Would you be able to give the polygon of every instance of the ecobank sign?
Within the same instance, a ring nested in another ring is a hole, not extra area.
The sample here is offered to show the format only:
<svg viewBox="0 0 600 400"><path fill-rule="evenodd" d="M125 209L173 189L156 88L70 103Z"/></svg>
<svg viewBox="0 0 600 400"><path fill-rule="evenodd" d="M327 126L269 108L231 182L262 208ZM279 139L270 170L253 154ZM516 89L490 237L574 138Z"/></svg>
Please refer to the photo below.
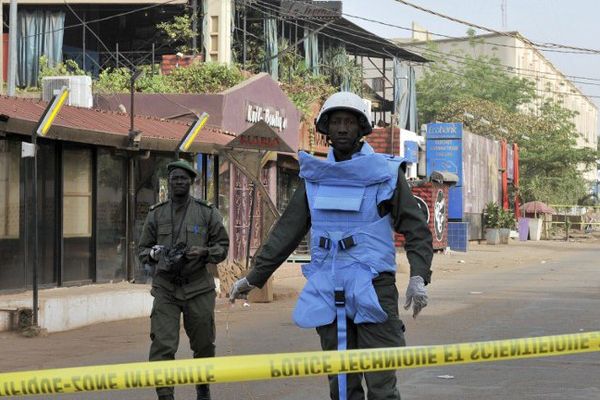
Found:
<svg viewBox="0 0 600 400"><path fill-rule="evenodd" d="M287 128L288 121L284 114L282 110L277 109L273 107L269 107L252 104L247 104L246 109L246 121L251 123L255 123L261 121L265 121L270 127L275 128L281 131Z"/></svg>

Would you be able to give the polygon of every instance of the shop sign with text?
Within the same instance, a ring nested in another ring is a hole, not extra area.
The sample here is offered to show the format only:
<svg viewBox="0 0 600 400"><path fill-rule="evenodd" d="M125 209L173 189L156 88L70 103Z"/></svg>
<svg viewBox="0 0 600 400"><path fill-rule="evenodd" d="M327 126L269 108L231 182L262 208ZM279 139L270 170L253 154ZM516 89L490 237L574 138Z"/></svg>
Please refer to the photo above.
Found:
<svg viewBox="0 0 600 400"><path fill-rule="evenodd" d="M263 106L249 103L246 106L246 121L252 123L256 123L260 121L265 121L267 125L280 131L286 129L288 121L283 110L278 109L274 107Z"/></svg>

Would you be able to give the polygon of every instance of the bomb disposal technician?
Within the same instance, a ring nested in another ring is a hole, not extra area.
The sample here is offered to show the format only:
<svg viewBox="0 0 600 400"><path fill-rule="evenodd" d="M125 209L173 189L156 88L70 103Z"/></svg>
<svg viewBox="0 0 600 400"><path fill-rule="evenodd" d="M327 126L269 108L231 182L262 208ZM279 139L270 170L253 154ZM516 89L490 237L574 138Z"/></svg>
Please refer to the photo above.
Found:
<svg viewBox="0 0 600 400"><path fill-rule="evenodd" d="M235 282L230 294L231 301L244 297L253 287L262 287L275 270L283 263L310 230L311 262L302 268L307 282L299 298L293 316L297 325L303 328L317 328L323 350L396 347L405 345L404 328L398 312L398 294L395 284L396 265L393 231L404 234L406 254L410 265L410 278L406 294L405 309L411 306L414 318L427 304L426 285L430 282L433 251L431 233L401 170L384 155L378 154L363 139L372 129L364 102L356 94L341 92L333 95L325 102L316 121L316 129L326 136L331 147L326 160L318 159L304 152L299 152L300 176L303 181L295 192L286 210L255 257L254 265L248 276ZM394 370L381 372L329 375L331 399L365 400L365 395L361 382L365 378L369 400L400 399Z"/></svg>

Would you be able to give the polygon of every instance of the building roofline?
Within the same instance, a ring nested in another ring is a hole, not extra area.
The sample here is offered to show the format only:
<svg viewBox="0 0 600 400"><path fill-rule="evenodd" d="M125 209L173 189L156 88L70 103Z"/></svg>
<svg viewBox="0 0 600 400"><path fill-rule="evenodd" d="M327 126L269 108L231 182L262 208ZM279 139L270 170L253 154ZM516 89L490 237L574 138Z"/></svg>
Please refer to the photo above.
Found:
<svg viewBox="0 0 600 400"><path fill-rule="evenodd" d="M508 32L482 34L471 36L468 35L450 38L446 38L426 40L420 40L404 42L399 43L404 44L416 45L423 44L431 42L437 42L435 43L443 42L464 41L473 38L478 39L478 38L501 37L507 36L516 38L523 37L518 31L506 31ZM405 40L405 38L392 38L391 41L395 42Z"/></svg>
<svg viewBox="0 0 600 400"><path fill-rule="evenodd" d="M509 32L494 33L490 33L471 36L465 36L452 38L425 40L405 42L404 45L411 46L416 45L416 46L429 43L439 43L462 42L467 41L472 38L475 39L481 39L495 37L508 37L516 39L526 47L536 52L538 56L550 65L556 75L560 76L562 78L568 83L571 88L575 90L580 97L584 98L588 104L598 111L598 106L585 94L561 71L537 48L529 42L530 41L517 31L507 31ZM485 44L494 45L494 43L482 43ZM391 39L393 42L399 39Z"/></svg>

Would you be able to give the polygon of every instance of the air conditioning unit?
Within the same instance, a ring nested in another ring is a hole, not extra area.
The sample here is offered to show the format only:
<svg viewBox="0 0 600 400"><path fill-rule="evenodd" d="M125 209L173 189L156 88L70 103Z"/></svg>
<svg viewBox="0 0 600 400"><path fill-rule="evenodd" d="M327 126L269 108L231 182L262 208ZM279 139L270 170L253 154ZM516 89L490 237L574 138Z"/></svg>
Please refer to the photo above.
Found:
<svg viewBox="0 0 600 400"><path fill-rule="evenodd" d="M65 86L69 89L69 96L67 101L67 105L88 108L93 107L92 84L91 77L83 75L81 76L64 76L44 77L42 80L42 99L45 101L51 101L54 96L59 93L62 87Z"/></svg>

